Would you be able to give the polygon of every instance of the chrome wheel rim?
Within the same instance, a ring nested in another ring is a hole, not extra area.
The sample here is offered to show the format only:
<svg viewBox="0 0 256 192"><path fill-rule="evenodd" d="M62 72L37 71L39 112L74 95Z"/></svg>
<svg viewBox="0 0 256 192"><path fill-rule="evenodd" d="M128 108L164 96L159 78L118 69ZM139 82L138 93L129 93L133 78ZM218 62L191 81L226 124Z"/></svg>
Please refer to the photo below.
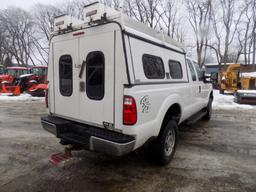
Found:
<svg viewBox="0 0 256 192"><path fill-rule="evenodd" d="M170 156L173 151L173 150L175 143L175 134L174 129L170 129L172 130L169 130L165 139L164 148L165 157L166 156Z"/></svg>

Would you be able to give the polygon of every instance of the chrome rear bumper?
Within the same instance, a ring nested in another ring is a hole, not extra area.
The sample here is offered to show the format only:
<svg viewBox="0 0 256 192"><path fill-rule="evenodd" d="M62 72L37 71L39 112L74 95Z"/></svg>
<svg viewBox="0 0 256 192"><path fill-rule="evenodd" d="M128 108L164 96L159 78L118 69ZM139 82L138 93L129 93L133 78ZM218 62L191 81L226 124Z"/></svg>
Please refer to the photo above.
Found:
<svg viewBox="0 0 256 192"><path fill-rule="evenodd" d="M121 156L126 154L130 152L134 149L135 143L135 138L132 136L119 133L100 128L93 127L86 125L77 124L73 122L63 119L56 117L49 116L41 118L41 123L43 128L47 131L55 135L66 143L79 145L88 150L100 152L110 155L115 156Z"/></svg>

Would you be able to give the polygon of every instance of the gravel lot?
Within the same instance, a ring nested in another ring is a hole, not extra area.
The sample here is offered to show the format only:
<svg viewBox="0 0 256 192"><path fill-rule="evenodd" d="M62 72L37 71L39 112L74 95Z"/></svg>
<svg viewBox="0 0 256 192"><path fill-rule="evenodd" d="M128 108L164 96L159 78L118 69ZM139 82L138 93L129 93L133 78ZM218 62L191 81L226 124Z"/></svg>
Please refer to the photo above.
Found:
<svg viewBox="0 0 256 192"><path fill-rule="evenodd" d="M0 191L6 192L17 191L60 191L64 192L73 191L107 191L131 191L135 192L144 191L160 192L171 191L187 192L200 191L241 191L256 192L256 110L238 109L227 110L215 109L211 122L201 122L189 127L183 127L180 136L179 144L173 161L166 167L159 167L142 154L133 153L120 158L116 158L85 151L78 151L74 153L74 157L69 161L57 166L50 164L48 158L51 154L63 151L64 147L58 144L58 140L53 136L42 129L40 123L40 116L45 115L44 105L42 101L1 101L0 114Z"/></svg>

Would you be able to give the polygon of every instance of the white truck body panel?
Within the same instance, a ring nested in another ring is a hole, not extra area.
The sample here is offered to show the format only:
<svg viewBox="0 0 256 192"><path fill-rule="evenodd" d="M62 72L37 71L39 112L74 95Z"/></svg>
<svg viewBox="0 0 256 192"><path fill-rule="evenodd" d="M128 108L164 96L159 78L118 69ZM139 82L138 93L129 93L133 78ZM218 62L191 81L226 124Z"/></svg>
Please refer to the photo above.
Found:
<svg viewBox="0 0 256 192"><path fill-rule="evenodd" d="M54 113L65 117L77 118L79 115L79 83L73 83L73 92L71 96L69 97L65 97L61 95L59 87L60 87L59 74L59 65L57 65L58 62L61 56L66 55L71 55L73 63L74 64L78 63L79 62L78 53L76 50L78 45L78 41L77 37L76 39L70 38L72 39L59 41L53 43L53 49L54 55L53 62L56 63L53 67L53 83L52 83L54 87L53 91L54 93ZM78 75L78 71L74 66L72 71L73 77L79 76Z"/></svg>
<svg viewBox="0 0 256 192"><path fill-rule="evenodd" d="M193 80L191 72L185 57L185 53L179 45L165 35L157 32L120 14L113 20L89 25L88 22L92 22L101 18L103 12L107 10L101 5L95 4L90 7L85 7L85 15L97 9L96 15L86 19L83 24L79 23L79 27L67 32L55 32L50 45L51 49L50 53L48 78L49 84L49 113L54 116L104 129L111 130L127 135L135 136L136 140L133 150L141 146L151 138L158 136L165 116L169 108L175 104L179 106L181 111L178 123L179 124L207 106L212 90L212 86L199 80L199 75L195 71L196 79ZM101 99L91 99L88 95L88 80L94 73L99 72L97 66L90 73L88 55L93 52L102 52L104 60L104 93ZM156 57L161 58L164 69L164 76L161 78L148 78L143 64L143 55L150 55ZM137 114L137 122L133 125L123 125L123 100L125 95L131 96L136 100ZM70 83L65 84L66 79L65 75L71 77L68 73L64 74L62 82L60 74L60 66L69 61L66 57L62 63L61 57L67 55L72 57L72 90L72 94L68 96L62 95L60 81L66 86L71 86ZM169 61L174 61L180 64L182 74L180 78L172 78ZM115 11L110 12L110 16L116 15ZM192 63L194 71L197 70ZM79 77L81 71L83 76Z"/></svg>

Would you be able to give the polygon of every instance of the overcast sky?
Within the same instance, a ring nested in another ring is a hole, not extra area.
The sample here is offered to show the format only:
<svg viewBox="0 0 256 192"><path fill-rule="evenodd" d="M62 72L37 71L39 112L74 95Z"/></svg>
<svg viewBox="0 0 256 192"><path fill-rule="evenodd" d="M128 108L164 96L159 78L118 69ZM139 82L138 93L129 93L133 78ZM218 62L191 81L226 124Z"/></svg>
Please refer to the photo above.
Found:
<svg viewBox="0 0 256 192"><path fill-rule="evenodd" d="M8 7L9 6L14 6L26 9L27 10L32 6L35 4L39 3L48 4L54 4L65 1L69 1L67 0L0 0L0 9L4 9Z"/></svg>

